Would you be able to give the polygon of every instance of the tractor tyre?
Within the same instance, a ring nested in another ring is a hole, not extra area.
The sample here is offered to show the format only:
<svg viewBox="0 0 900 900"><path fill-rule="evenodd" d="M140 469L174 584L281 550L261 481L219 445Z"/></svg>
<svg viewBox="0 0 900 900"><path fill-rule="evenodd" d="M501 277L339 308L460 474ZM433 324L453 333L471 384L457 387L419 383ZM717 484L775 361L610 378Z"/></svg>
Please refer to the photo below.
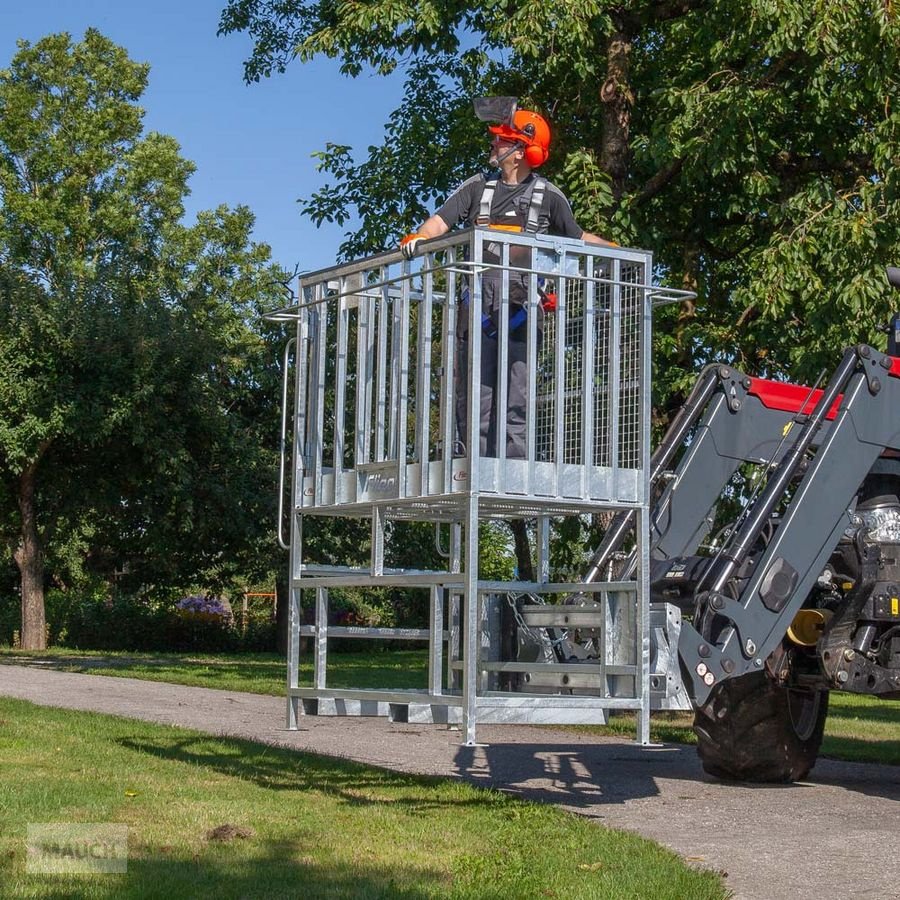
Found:
<svg viewBox="0 0 900 900"><path fill-rule="evenodd" d="M725 681L713 690L707 702L695 712L694 728L698 741L698 751L704 770L710 775L723 780L755 782L790 782L804 779L814 766L821 743L828 704L828 692L778 687L763 671Z"/></svg>

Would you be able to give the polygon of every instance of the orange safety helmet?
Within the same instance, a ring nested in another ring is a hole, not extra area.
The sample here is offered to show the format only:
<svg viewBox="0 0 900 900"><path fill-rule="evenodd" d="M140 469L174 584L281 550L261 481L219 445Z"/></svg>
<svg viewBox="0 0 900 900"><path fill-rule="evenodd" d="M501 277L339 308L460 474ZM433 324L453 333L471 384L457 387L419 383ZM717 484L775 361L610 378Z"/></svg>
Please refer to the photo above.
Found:
<svg viewBox="0 0 900 900"><path fill-rule="evenodd" d="M536 168L543 164L549 156L550 138L550 129L544 118L534 112L525 110L519 110L514 113L511 125L506 123L487 127L489 132L506 140L523 144L525 149L525 161L532 168Z"/></svg>

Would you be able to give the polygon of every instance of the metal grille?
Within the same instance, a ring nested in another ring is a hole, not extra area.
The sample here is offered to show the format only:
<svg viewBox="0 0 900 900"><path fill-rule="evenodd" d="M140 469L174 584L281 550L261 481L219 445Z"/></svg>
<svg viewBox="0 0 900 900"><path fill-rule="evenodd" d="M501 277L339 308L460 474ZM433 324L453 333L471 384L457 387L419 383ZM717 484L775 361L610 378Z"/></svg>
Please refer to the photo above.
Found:
<svg viewBox="0 0 900 900"><path fill-rule="evenodd" d="M620 337L620 384L619 389L618 466L625 468L638 468L641 464L641 444L642 432L641 423L642 395L641 324L643 316L643 291L635 286L643 283L644 270L642 266L621 264L619 281L621 326Z"/></svg>
<svg viewBox="0 0 900 900"><path fill-rule="evenodd" d="M594 325L595 343L594 365L593 369L594 427L595 465L609 467L612 463L611 455L612 438L610 405L610 329L612 321L612 286L608 281L602 280L597 282ZM610 273L601 267L597 273L598 278Z"/></svg>

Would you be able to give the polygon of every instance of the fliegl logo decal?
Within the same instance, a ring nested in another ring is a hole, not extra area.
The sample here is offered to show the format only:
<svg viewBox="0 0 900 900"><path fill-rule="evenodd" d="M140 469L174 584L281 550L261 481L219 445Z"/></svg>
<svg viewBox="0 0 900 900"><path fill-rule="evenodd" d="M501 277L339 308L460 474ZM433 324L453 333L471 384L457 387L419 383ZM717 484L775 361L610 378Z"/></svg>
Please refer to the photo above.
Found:
<svg viewBox="0 0 900 900"><path fill-rule="evenodd" d="M459 470L453 474L453 482L462 482L468 480L468 474L467 470Z"/></svg>
<svg viewBox="0 0 900 900"><path fill-rule="evenodd" d="M367 477L366 487L368 491L381 492L395 490L397 482L397 475L393 474L377 473L372 473Z"/></svg>

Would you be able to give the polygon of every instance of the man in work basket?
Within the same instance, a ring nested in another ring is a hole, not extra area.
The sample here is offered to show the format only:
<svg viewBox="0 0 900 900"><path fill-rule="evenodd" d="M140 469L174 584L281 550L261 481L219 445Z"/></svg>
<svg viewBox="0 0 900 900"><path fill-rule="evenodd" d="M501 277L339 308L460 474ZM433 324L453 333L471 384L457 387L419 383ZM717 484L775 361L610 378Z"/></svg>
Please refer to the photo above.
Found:
<svg viewBox="0 0 900 900"><path fill-rule="evenodd" d="M412 259L421 241L439 237L460 223L467 227L477 225L505 231L557 235L608 247L618 246L582 229L576 222L567 198L559 189L534 171L548 159L551 139L548 123L535 112L517 109L514 97L481 98L475 101L475 116L490 123L488 130L492 136L489 162L495 173L475 175L458 188L419 229L403 238L399 247L406 258ZM506 458L524 458L526 449L526 421L528 384L527 345L528 271L531 265L530 247L511 245L509 259L508 389ZM497 456L497 417L493 398L497 388L498 346L502 276L500 243L486 243L482 261L497 268L486 268L482 275L482 304L480 450L481 456ZM461 442L466 445L466 389L468 350L468 288L463 293L457 333L459 339L456 394L457 426ZM555 295L541 291L537 328L540 339L543 313L555 309Z"/></svg>

